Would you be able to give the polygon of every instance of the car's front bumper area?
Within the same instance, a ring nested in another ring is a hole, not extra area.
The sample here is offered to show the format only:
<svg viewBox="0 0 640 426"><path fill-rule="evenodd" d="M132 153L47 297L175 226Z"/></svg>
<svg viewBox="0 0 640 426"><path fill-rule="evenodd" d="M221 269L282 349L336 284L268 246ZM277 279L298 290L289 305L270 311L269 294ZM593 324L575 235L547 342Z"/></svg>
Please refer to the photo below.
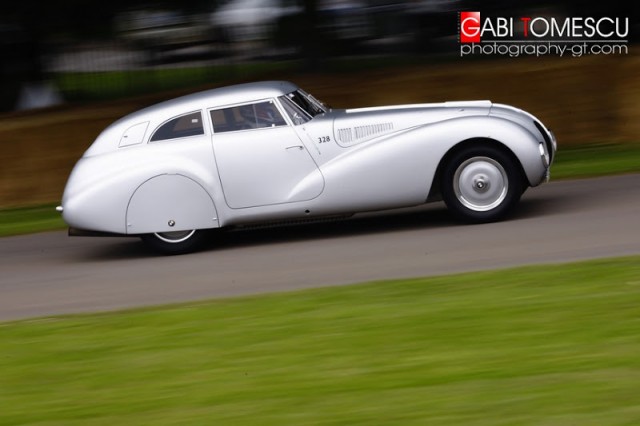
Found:
<svg viewBox="0 0 640 426"><path fill-rule="evenodd" d="M542 163L545 168L545 173L544 182L548 182L550 179L550 168L553 163L557 149L557 142L554 134L543 126L538 120L534 120L534 124L540 133L543 139L539 144L539 151Z"/></svg>

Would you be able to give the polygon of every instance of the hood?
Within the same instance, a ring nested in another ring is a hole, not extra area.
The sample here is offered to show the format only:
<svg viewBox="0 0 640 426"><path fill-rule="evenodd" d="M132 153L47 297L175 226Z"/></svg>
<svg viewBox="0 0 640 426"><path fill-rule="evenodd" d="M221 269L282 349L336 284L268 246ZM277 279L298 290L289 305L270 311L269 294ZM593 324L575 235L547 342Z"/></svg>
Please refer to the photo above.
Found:
<svg viewBox="0 0 640 426"><path fill-rule="evenodd" d="M341 146L350 146L365 142L374 138L418 126L466 116L486 116L491 112L492 103L486 99L481 101L462 101L426 104L416 104L384 107L380 107L340 110L330 112L334 115L334 132Z"/></svg>

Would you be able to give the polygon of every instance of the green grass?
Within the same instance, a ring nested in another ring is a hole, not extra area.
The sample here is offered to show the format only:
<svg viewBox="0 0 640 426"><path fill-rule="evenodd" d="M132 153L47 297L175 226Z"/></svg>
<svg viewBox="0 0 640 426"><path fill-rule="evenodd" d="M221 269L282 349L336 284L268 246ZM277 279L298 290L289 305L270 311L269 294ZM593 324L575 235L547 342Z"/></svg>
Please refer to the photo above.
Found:
<svg viewBox="0 0 640 426"><path fill-rule="evenodd" d="M640 144L628 144L622 145L608 144L590 145L583 147L562 148L559 152L552 168L552 179L563 179L601 176L634 172L640 172ZM63 229L65 226L58 213L54 210L55 204L43 206L0 210L0 237L50 230Z"/></svg>
<svg viewBox="0 0 640 426"><path fill-rule="evenodd" d="M552 168L552 179L558 179L593 177L634 172L640 172L640 144L591 144L567 148L560 147L554 164Z"/></svg>
<svg viewBox="0 0 640 426"><path fill-rule="evenodd" d="M0 324L0 425L172 425L177 424L258 425L637 425L640 418L640 256L563 265L541 266L434 278L382 282L102 314L45 318Z"/></svg>
<svg viewBox="0 0 640 426"><path fill-rule="evenodd" d="M47 204L43 206L8 209L4 209L0 210L0 237L4 236L15 235L59 229L63 229L66 226L63 221L60 213L55 211L56 204Z"/></svg>

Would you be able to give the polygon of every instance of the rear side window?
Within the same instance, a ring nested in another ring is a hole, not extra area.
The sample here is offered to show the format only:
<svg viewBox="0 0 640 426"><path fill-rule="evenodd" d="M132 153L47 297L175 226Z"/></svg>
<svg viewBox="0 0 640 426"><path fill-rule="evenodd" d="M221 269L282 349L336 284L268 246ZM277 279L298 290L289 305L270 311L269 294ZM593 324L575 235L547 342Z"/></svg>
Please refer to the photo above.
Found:
<svg viewBox="0 0 640 426"><path fill-rule="evenodd" d="M151 138L150 142L159 141L180 138L204 134L201 112L194 112L174 118L163 124L156 130Z"/></svg>
<svg viewBox="0 0 640 426"><path fill-rule="evenodd" d="M266 101L258 103L214 110L210 112L214 130L215 133L219 133L242 130L268 128L287 125L273 101Z"/></svg>

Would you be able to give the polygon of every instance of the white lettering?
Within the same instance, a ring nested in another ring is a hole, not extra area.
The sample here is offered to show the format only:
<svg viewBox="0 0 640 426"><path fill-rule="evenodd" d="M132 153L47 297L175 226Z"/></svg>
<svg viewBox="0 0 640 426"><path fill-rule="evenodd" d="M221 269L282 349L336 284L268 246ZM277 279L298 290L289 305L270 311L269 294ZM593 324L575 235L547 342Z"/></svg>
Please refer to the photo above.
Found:
<svg viewBox="0 0 640 426"><path fill-rule="evenodd" d="M482 26L481 33L482 37L484 37L487 32L491 33L491 36L495 39L496 35L491 19L485 19Z"/></svg>
<svg viewBox="0 0 640 426"><path fill-rule="evenodd" d="M496 27L497 36L502 37L508 37L506 36L513 37L513 23L512 25L513 18L497 18L497 29Z"/></svg>
<svg viewBox="0 0 640 426"><path fill-rule="evenodd" d="M551 30L552 36L559 37L569 37L570 33L570 22L568 19L564 19L562 27L559 27L556 19L552 19L551 22Z"/></svg>
<svg viewBox="0 0 640 426"><path fill-rule="evenodd" d="M541 17L537 17L530 21L530 31L534 36L539 38L544 37L549 33L549 23L545 19ZM541 23L537 29L536 27L537 23Z"/></svg>
<svg viewBox="0 0 640 426"><path fill-rule="evenodd" d="M467 37L473 37L477 36L480 31L479 23L477 19L473 17L468 17L461 22L461 30L463 34ZM475 24L477 25L468 25L468 22L472 22L470 23ZM467 30L472 30L472 32L468 32Z"/></svg>
<svg viewBox="0 0 640 426"><path fill-rule="evenodd" d="M572 27L571 32L571 37L580 37L580 36L577 32L578 30L582 30L582 22L583 18L579 17L573 17L575 18L571 18Z"/></svg>
<svg viewBox="0 0 640 426"><path fill-rule="evenodd" d="M625 38L628 36L629 32L629 19L628 17L624 19L625 25L625 29L623 34L620 29L620 18L615 18L616 26L615 24L616 29L616 33L617 37L622 38L620 39Z"/></svg>

